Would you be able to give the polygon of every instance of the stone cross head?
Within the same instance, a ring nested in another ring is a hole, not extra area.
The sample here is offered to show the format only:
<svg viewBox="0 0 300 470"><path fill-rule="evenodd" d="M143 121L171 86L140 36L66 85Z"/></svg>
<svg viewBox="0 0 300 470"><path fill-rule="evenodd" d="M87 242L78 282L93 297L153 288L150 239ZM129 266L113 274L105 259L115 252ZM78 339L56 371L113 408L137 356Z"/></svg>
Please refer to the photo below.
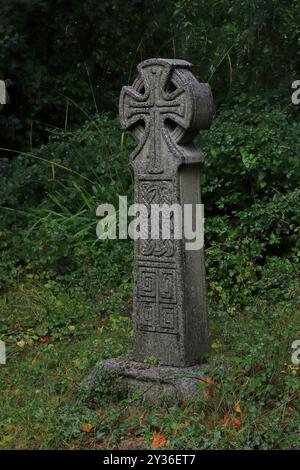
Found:
<svg viewBox="0 0 300 470"><path fill-rule="evenodd" d="M123 87L120 96L120 115L122 127L126 130L131 130L138 139L139 143L132 155L132 162L146 148L149 174L160 174L164 172L164 166L161 159L163 140L167 145L169 151L178 158L178 163L187 162L189 157L195 157L191 143L199 129L206 129L210 127L213 113L213 103L210 88L207 84L199 83L191 72L191 65L188 61L173 59L149 59L138 65L139 74L133 85Z"/></svg>

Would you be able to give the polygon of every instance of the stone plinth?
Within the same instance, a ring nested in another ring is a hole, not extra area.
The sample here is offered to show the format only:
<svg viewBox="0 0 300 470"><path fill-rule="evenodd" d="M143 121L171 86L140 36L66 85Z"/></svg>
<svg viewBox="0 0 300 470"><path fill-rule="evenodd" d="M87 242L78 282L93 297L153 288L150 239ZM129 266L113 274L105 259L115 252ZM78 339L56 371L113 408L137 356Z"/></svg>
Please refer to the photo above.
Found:
<svg viewBox="0 0 300 470"><path fill-rule="evenodd" d="M96 365L91 374L82 385L89 388L95 389L103 376L103 371L122 379L116 383L121 395L131 397L140 402L148 402L159 405L165 400L175 403L187 398L195 397L200 394L199 384L204 374L205 365L185 367L184 368L168 366L152 365L129 360L123 358L106 359L101 365Z"/></svg>

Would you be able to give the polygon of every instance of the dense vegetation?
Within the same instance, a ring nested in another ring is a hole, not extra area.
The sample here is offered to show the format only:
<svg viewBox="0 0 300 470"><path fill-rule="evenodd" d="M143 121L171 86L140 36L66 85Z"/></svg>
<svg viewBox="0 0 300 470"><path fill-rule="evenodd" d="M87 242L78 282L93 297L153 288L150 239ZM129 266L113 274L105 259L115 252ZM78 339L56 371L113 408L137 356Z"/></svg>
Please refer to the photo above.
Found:
<svg viewBox="0 0 300 470"><path fill-rule="evenodd" d="M155 0L151 2L114 0L56 1L56 9L48 0L0 0L0 78L6 81L10 103L0 109L0 290L0 338L7 344L7 365L0 367L0 448L135 448L160 443L167 448L276 448L300 448L300 401L299 366L291 364L292 342L300 338L299 273L300 139L299 109L291 104L291 83L300 71L300 1L296 0L213 1ZM217 112L211 130L200 134L196 144L207 154L201 182L206 218L206 255L211 343L206 379L200 383L198 399L173 406L166 402L156 408L113 397L114 385L103 380L99 393L94 396L78 395L76 387L100 358L131 353L132 241L97 241L95 234L97 204L116 201L119 194L132 198L133 182L127 159L135 143L121 132L116 110L121 85L132 81L138 61L154 56L184 57L194 63L195 74L213 88Z"/></svg>

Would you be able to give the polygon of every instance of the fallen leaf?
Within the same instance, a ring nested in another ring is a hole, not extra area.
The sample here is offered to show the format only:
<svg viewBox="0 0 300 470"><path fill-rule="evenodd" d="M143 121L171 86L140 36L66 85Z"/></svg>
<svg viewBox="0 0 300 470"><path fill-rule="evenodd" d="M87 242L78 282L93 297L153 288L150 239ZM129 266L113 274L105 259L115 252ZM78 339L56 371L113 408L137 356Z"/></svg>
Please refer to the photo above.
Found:
<svg viewBox="0 0 300 470"><path fill-rule="evenodd" d="M189 425L190 423L190 422L187 418L184 422L180 423L177 425L176 426L172 431L173 436L176 436L177 435L179 430L183 429Z"/></svg>
<svg viewBox="0 0 300 470"><path fill-rule="evenodd" d="M48 344L52 343L52 341L50 337L46 336L43 336L39 338L39 342L43 344Z"/></svg>
<svg viewBox="0 0 300 470"><path fill-rule="evenodd" d="M235 412L241 414L241 409L239 401L238 401L234 404L234 408L233 406Z"/></svg>
<svg viewBox="0 0 300 470"><path fill-rule="evenodd" d="M143 425L142 424L144 421L148 413L148 412L146 409L142 414L139 419L139 425Z"/></svg>
<svg viewBox="0 0 300 470"><path fill-rule="evenodd" d="M206 398L214 398L214 386L212 383L211 385L208 385L208 388L207 386L203 393Z"/></svg>
<svg viewBox="0 0 300 470"><path fill-rule="evenodd" d="M241 424L241 422L239 418L235 417L234 419L233 417L232 423L236 431L237 430L240 428Z"/></svg>
<svg viewBox="0 0 300 470"><path fill-rule="evenodd" d="M158 448L163 446L167 446L169 443L168 439L162 434L158 433L154 433L152 437L152 441L151 444L152 448Z"/></svg>
<svg viewBox="0 0 300 470"><path fill-rule="evenodd" d="M210 384L214 383L213 382L210 376L206 375L202 376L200 379L200 381L205 382L205 383L210 385Z"/></svg>
<svg viewBox="0 0 300 470"><path fill-rule="evenodd" d="M91 432L92 428L93 430L94 425L90 423L84 423L82 427L82 431L87 433Z"/></svg>
<svg viewBox="0 0 300 470"><path fill-rule="evenodd" d="M222 425L223 427L227 427L228 426L230 422L230 418L228 414L223 418Z"/></svg>
<svg viewBox="0 0 300 470"><path fill-rule="evenodd" d="M26 341L23 339L21 339L21 340L17 342L17 346L21 348L24 348L25 344L26 346Z"/></svg>
<svg viewBox="0 0 300 470"><path fill-rule="evenodd" d="M186 419L185 421L179 424L179 429L182 429L186 427L190 424L190 420Z"/></svg>
<svg viewBox="0 0 300 470"><path fill-rule="evenodd" d="M9 424L6 426L6 430L9 431L13 431L18 429L16 425L12 424Z"/></svg>
<svg viewBox="0 0 300 470"><path fill-rule="evenodd" d="M182 398L179 402L179 406L182 407L186 407L188 404L188 400L186 398Z"/></svg>
<svg viewBox="0 0 300 470"><path fill-rule="evenodd" d="M88 437L90 438L85 439L85 441L83 441L84 446L90 446L94 445L95 441L92 437Z"/></svg>

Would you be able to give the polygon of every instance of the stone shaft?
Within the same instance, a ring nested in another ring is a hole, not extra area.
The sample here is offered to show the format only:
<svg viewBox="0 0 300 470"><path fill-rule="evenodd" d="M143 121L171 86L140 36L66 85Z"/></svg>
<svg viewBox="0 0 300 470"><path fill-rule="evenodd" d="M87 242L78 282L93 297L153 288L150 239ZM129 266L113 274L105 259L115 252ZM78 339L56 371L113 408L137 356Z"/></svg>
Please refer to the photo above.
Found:
<svg viewBox="0 0 300 470"><path fill-rule="evenodd" d="M198 82L191 72L191 64L183 60L161 59L150 59L141 63L138 67L139 74L132 86L123 87L120 97L120 115L122 127L133 132L138 140L138 145L131 156L131 160L135 181L135 202L145 204L151 214L151 204L180 204L182 208L186 204L201 204L200 185L200 173L204 155L193 145L193 140L200 129L209 129L212 120L213 110L213 101L209 85ZM134 268L135 272L134 305L134 361L146 361L151 357L157 358L161 364L172 366L185 366L200 363L203 353L208 350L207 309L203 250L191 251L186 250L186 240L166 239L140 239L135 242Z"/></svg>

